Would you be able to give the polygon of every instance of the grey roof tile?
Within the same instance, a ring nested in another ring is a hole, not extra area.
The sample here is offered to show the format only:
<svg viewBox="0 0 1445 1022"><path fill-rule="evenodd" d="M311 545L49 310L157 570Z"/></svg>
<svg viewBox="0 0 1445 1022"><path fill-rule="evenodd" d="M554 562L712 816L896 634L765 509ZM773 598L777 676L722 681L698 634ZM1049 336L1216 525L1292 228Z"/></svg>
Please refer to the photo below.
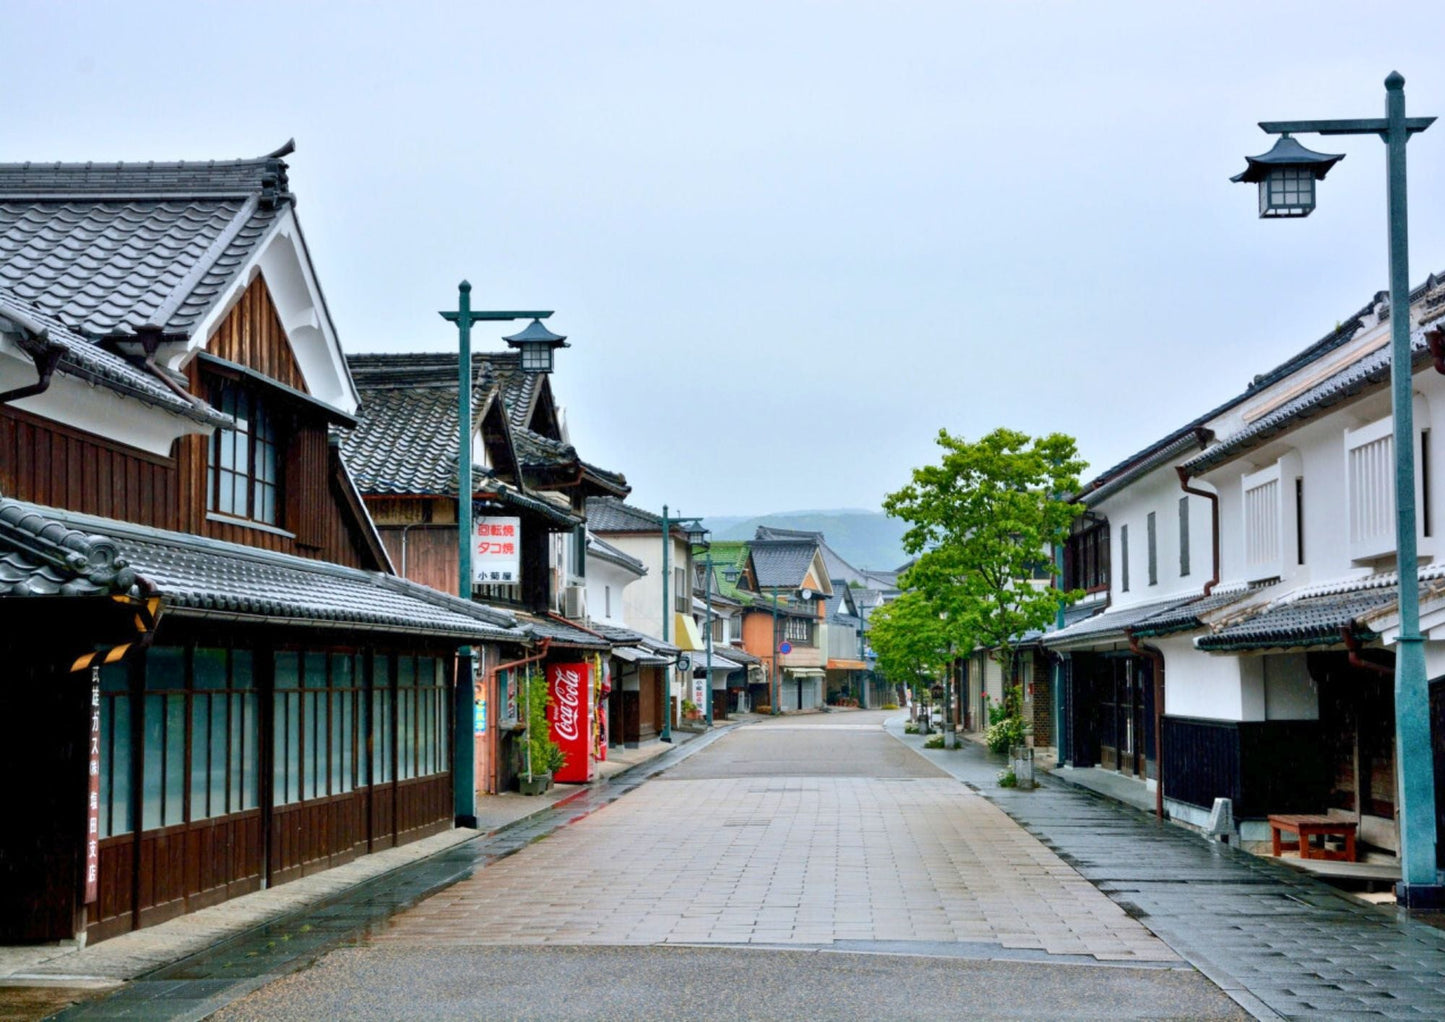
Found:
<svg viewBox="0 0 1445 1022"><path fill-rule="evenodd" d="M349 627L369 631L440 636L464 641L478 639L523 642L529 637L510 613L469 602L394 576L189 535L0 499L0 548L7 558L28 555L22 532L72 537L61 541L73 546L80 535L87 556L112 545L124 566L162 598L168 613L274 621L282 624Z"/></svg>
<svg viewBox="0 0 1445 1022"><path fill-rule="evenodd" d="M1112 641L1134 625L1160 614L1191 603L1199 598L1199 594L1191 594L1186 596L1134 605L1118 609L1109 609L1068 624L1064 629L1041 635L1042 644L1049 646L1070 643L1076 640L1107 639Z"/></svg>
<svg viewBox="0 0 1445 1022"><path fill-rule="evenodd" d="M1242 621L1226 625L1196 640L1197 647L1202 650L1221 651L1287 647L1305 647L1342 643L1342 630L1357 617L1389 607L1398 602L1398 586L1343 593L1334 593L1299 599L1274 605ZM1374 637L1373 631L1363 625L1352 628L1353 636L1363 641Z"/></svg>
<svg viewBox="0 0 1445 1022"><path fill-rule="evenodd" d="M587 525L592 532L600 534L637 532L662 534L662 516L626 503L619 498L608 496L594 496L587 499L586 505Z"/></svg>
<svg viewBox="0 0 1445 1022"><path fill-rule="evenodd" d="M756 575L756 583L759 588L796 588L802 584L812 564L817 545L813 540L754 540L749 543Z"/></svg>
<svg viewBox="0 0 1445 1022"><path fill-rule="evenodd" d="M518 622L536 637L550 639L554 646L595 650L608 650L612 644L609 640L591 632L597 629L583 629L551 616L538 615L518 611L516 615Z"/></svg>
<svg viewBox="0 0 1445 1022"><path fill-rule="evenodd" d="M49 340L64 349L57 369L63 373L208 425L228 426L232 421L199 399L188 401L167 387L146 369L100 347L66 327L60 320L12 294L0 290L0 316L23 330L27 322L44 330Z"/></svg>
<svg viewBox="0 0 1445 1022"><path fill-rule="evenodd" d="M169 335L189 335L228 286L289 201L282 159L265 158L257 160L185 164L0 164L0 285L90 337L126 335L143 325L156 325Z"/></svg>

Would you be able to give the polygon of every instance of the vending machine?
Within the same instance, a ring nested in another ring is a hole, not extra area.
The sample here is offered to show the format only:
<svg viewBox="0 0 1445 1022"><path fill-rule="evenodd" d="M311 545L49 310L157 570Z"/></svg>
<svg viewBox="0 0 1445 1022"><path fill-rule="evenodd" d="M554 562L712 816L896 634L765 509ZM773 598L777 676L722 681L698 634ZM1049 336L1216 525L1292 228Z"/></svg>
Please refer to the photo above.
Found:
<svg viewBox="0 0 1445 1022"><path fill-rule="evenodd" d="M550 699L547 712L552 739L559 745L565 757L564 765L554 772L554 780L566 783L583 783L593 780L596 774L596 765L592 754L593 714L594 701L590 666L584 662L548 664L547 671Z"/></svg>

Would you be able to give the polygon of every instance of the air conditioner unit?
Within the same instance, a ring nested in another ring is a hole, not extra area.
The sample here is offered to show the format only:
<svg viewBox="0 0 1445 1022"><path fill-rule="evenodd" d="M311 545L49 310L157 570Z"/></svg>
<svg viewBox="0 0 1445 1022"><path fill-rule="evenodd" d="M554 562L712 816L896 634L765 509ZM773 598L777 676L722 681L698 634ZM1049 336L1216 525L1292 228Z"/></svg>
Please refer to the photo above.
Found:
<svg viewBox="0 0 1445 1022"><path fill-rule="evenodd" d="M579 620L586 616L586 591L584 585L568 585L564 591L564 614L568 619Z"/></svg>

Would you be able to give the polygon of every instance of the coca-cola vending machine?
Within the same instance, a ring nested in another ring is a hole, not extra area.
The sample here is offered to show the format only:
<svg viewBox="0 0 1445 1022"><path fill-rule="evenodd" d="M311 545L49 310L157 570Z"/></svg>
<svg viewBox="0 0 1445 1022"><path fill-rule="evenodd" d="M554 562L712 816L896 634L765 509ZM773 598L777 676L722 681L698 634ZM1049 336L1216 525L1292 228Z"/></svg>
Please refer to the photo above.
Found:
<svg viewBox="0 0 1445 1022"><path fill-rule="evenodd" d="M547 712L552 739L559 745L565 756L564 766L554 772L554 780L567 783L582 783L594 780L596 768L592 753L592 718L593 696L590 667L585 663L548 664L547 671L550 700Z"/></svg>

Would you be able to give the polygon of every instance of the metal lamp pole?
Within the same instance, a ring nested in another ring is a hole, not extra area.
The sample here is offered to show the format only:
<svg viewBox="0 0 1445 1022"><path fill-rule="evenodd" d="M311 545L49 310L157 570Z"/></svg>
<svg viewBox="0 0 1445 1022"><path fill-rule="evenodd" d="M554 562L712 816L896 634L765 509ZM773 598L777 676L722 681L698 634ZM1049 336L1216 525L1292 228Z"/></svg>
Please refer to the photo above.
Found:
<svg viewBox="0 0 1445 1022"><path fill-rule="evenodd" d="M669 558L670 534L668 506L664 503L662 517L662 640L668 643L670 610L669 601ZM671 664L665 669L664 704L664 720L660 740L671 743L671 699L673 666Z"/></svg>
<svg viewBox="0 0 1445 1022"><path fill-rule="evenodd" d="M712 673L713 665L713 617L711 593L713 578L713 568L710 544L705 547L705 568L704 581L705 591L706 657L705 682L706 701L705 720L709 728L713 725Z"/></svg>
<svg viewBox="0 0 1445 1022"><path fill-rule="evenodd" d="M772 642L773 652L771 668L770 701L770 715L777 715L781 713L778 703L780 699L779 646L777 630L778 626L778 591L774 587L772 594Z"/></svg>
<svg viewBox="0 0 1445 1022"><path fill-rule="evenodd" d="M1406 187L1406 145L1410 135L1430 127L1434 117L1406 118L1403 76L1393 71L1385 80L1386 118L1260 122L1261 129L1270 134L1377 135L1387 144L1391 351L1391 383L1395 469L1396 536L1399 583L1399 619L1394 686L1402 879L1395 889L1398 902L1408 908L1439 906L1445 896L1437 871L1435 800L1424 640L1419 627L1412 373Z"/></svg>
<svg viewBox="0 0 1445 1022"><path fill-rule="evenodd" d="M472 600L472 461L472 420L471 397L472 385L471 326L478 322L549 318L553 311L479 311L470 309L471 284L464 279L458 286L459 298L457 310L439 312L444 319L457 324L459 334L458 395L458 590L461 598ZM454 720L454 799L457 826L476 827L474 703L474 651L469 644L459 649L459 674L465 672L466 678L457 677Z"/></svg>

